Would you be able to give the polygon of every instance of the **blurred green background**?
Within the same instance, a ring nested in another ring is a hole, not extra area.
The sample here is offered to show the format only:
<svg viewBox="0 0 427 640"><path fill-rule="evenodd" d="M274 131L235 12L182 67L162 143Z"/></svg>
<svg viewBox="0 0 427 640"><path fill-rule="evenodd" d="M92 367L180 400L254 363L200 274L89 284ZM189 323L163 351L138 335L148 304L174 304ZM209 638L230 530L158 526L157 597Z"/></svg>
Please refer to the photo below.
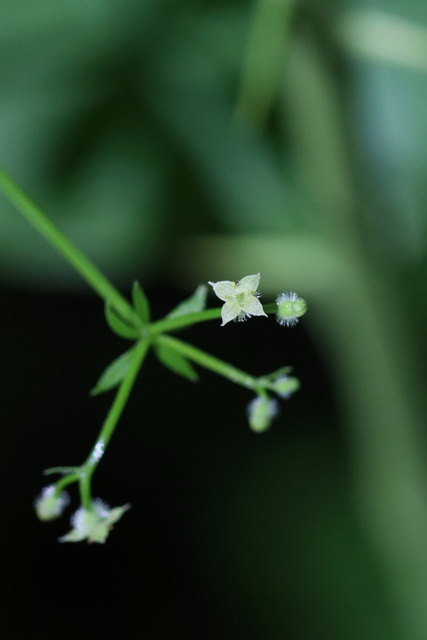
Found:
<svg viewBox="0 0 427 640"><path fill-rule="evenodd" d="M427 237L427 5L421 0L128 0L0 0L0 162L70 237L125 293L137 277L152 299L155 319L166 313L201 282L234 279L259 271L264 302L285 290L295 290L309 302L309 312L297 328L288 331L262 319L221 329L213 322L188 332L188 340L256 375L291 364L303 387L285 407L269 433L257 437L248 430L244 413L249 394L203 371L198 387L172 377L150 357L109 451L95 477L95 493L115 506L131 501L133 505L104 547L58 545L54 539L68 530L65 520L46 526L35 521L31 501L42 485L41 469L60 464L79 464L92 444L112 397L89 399L87 394L103 368L127 346L105 328L101 304L65 262L27 224L2 196L0 202L0 284L2 292L3 430L2 627L6 638L233 638L280 640L424 640L427 636L427 530L426 387Z"/></svg>

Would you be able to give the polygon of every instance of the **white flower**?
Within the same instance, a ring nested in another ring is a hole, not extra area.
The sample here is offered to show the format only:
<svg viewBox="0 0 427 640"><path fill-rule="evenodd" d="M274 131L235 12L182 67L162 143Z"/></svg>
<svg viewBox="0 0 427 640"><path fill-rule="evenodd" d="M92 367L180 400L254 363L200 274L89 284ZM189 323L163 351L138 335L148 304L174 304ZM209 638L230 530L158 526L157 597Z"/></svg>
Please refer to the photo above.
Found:
<svg viewBox="0 0 427 640"><path fill-rule="evenodd" d="M71 519L71 524L73 528L69 533L59 539L59 542L78 542L86 539L90 542L104 543L109 534L113 524L119 520L125 512L130 508L129 504L111 509L103 502L99 498L91 502L92 507L90 511L81 506L73 515Z"/></svg>
<svg viewBox="0 0 427 640"><path fill-rule="evenodd" d="M286 292L278 295L276 302L278 307L277 314L277 321L283 326L293 326L297 323L299 318L307 312L307 304L305 300L301 298L294 292Z"/></svg>
<svg viewBox="0 0 427 640"><path fill-rule="evenodd" d="M53 484L43 488L40 495L37 498L34 503L34 507L38 518L43 521L49 521L60 517L69 503L69 494L63 491L59 493L59 495L56 494L56 486Z"/></svg>
<svg viewBox="0 0 427 640"><path fill-rule="evenodd" d="M252 316L267 316L263 309L262 305L258 299L257 289L259 285L260 277L259 273L255 275L246 276L237 283L230 281L209 282L218 298L225 302L221 310L222 326L231 321L236 319L240 321Z"/></svg>

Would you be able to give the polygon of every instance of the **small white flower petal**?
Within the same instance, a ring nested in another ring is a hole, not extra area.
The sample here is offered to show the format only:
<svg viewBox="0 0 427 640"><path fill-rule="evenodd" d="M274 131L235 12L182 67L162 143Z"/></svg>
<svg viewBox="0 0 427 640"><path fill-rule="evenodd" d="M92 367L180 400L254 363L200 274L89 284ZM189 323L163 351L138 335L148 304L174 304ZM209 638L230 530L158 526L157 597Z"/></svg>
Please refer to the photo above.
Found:
<svg viewBox="0 0 427 640"><path fill-rule="evenodd" d="M213 287L214 292L220 300L226 301L231 298L235 296L237 292L237 288L235 283L231 281L220 281L215 283L211 282L207 282Z"/></svg>
<svg viewBox="0 0 427 640"><path fill-rule="evenodd" d="M260 272L258 274L247 276L243 278L238 282L237 287L238 293L243 293L241 292L252 294L256 293L259 285L260 279Z"/></svg>
<svg viewBox="0 0 427 640"><path fill-rule="evenodd" d="M102 522L93 527L88 538L89 541L104 544L110 532L110 528L106 522Z"/></svg>
<svg viewBox="0 0 427 640"><path fill-rule="evenodd" d="M263 307L261 303L258 299L253 296L248 296L243 302L241 306L242 310L246 313L252 316L267 316L263 309Z"/></svg>
<svg viewBox="0 0 427 640"><path fill-rule="evenodd" d="M241 311L240 305L234 300L228 300L223 306L221 310L222 326L238 317Z"/></svg>
<svg viewBox="0 0 427 640"><path fill-rule="evenodd" d="M125 512L131 508L131 504L125 504L124 506L111 509L110 513L106 520L107 524L111 526L113 524L117 522L122 516Z"/></svg>
<svg viewBox="0 0 427 640"><path fill-rule="evenodd" d="M59 538L58 539L59 542L78 542L83 540L87 537L85 532L77 530L78 529L72 529L69 533Z"/></svg>

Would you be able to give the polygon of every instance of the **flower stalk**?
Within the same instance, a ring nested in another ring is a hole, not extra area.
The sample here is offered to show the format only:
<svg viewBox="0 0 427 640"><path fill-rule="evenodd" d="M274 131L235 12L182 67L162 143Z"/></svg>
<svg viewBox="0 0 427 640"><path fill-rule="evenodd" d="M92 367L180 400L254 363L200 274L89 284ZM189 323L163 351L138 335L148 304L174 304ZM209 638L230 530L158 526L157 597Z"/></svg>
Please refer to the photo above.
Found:
<svg viewBox="0 0 427 640"><path fill-rule="evenodd" d="M306 310L306 302L294 294L281 294L274 305L268 305L264 308L259 299L260 273L246 276L236 283L229 280L209 282L218 298L224 303L222 308L205 309L207 290L206 284L199 286L192 296L176 307L162 320L151 322L150 305L139 283L134 283L132 294L133 305L125 298L27 195L4 170L0 168L0 188L26 219L73 267L106 303L106 319L111 329L122 338L135 341L134 345L107 367L91 394L96 395L118 386L117 392L94 445L84 463L79 467L55 467L46 471L46 476L57 472L64 477L44 488L35 503L36 513L41 520L50 520L60 516L68 503L68 495L63 489L76 481L79 485L81 506L72 517L72 530L59 540L63 542L90 541L104 543L113 524L120 519L130 505L110 509L103 501L92 498L91 485L93 475L109 443L127 403L138 374L149 350L152 345L160 361L175 373L196 382L198 377L191 363L204 367L254 392L256 396L247 409L250 428L259 432L268 429L278 411L277 402L268 395L273 393L282 398L288 398L299 387L299 380L288 376L289 368L285 367L267 376L255 377L187 343L167 334L200 322L221 318L223 327L233 320L244 320L253 316L267 316L267 313L276 313L280 324L294 324L290 317L299 318Z"/></svg>

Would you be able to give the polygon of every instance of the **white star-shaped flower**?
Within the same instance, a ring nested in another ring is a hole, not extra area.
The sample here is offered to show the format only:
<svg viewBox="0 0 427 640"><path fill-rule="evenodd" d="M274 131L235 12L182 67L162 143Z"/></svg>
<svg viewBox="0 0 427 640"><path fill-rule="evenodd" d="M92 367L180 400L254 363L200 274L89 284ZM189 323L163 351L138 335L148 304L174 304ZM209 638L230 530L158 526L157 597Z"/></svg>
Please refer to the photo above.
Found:
<svg viewBox="0 0 427 640"><path fill-rule="evenodd" d="M71 519L72 530L67 534L58 539L61 542L78 542L86 539L90 542L104 543L112 528L112 525L120 519L125 511L131 508L129 504L111 509L101 500L97 499L92 501L92 509L88 510L81 506L74 514Z"/></svg>
<svg viewBox="0 0 427 640"><path fill-rule="evenodd" d="M230 281L209 282L218 298L225 302L221 310L222 326L231 321L236 319L240 321L252 316L267 316L263 309L262 305L258 299L259 294L257 292L261 275L259 273L255 275L250 275L243 278L237 283Z"/></svg>

